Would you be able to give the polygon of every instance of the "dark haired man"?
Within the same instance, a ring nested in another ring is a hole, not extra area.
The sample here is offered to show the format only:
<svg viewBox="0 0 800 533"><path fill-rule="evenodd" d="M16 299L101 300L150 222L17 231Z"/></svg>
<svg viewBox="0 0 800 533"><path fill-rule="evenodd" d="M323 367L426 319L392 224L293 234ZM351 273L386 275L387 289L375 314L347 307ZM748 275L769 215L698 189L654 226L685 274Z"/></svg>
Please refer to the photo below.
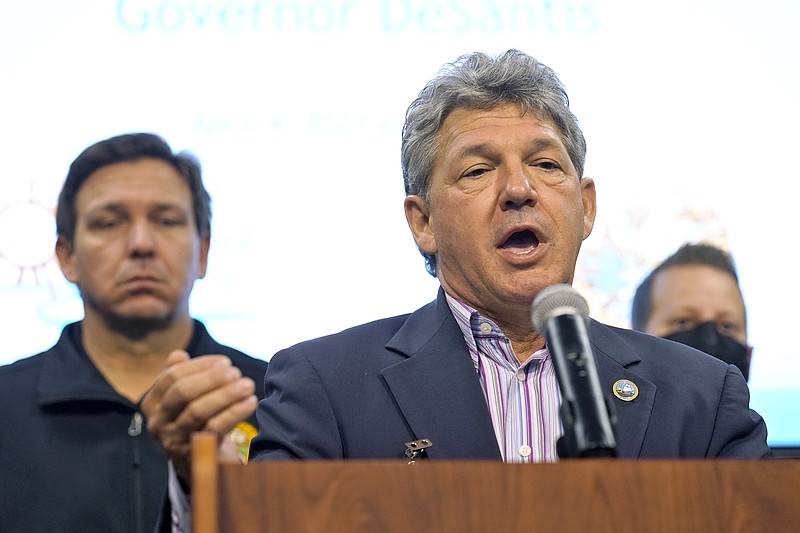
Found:
<svg viewBox="0 0 800 533"><path fill-rule="evenodd" d="M748 378L752 347L747 344L746 310L733 260L729 253L713 245L700 243L683 245L654 269L642 282L637 289L633 300L631 317L633 329L686 344L734 365Z"/></svg>
<svg viewBox="0 0 800 533"><path fill-rule="evenodd" d="M179 360L203 354L222 354L203 359L223 379L235 380L247 375L245 386L256 390L253 382L261 384L267 363L215 342L202 323L190 317L188 304L194 281L205 276L210 242L210 198L201 181L200 164L188 153L174 154L166 142L155 134L139 133L113 137L90 146L72 163L58 200L56 254L65 277L79 288L84 308L84 319L65 327L58 342L48 351L0 368L0 473L0 531L74 531L141 532L153 530L166 492L168 471L166 454L148 432L138 402L164 368L168 357ZM247 434L256 422L252 418L238 429Z"/></svg>

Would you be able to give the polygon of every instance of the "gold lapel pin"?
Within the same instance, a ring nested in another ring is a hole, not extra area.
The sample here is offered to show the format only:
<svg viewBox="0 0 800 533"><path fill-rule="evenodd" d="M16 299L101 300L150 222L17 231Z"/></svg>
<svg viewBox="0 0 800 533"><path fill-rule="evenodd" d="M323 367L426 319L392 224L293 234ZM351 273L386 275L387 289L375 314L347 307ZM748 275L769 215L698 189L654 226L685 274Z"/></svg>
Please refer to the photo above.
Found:
<svg viewBox="0 0 800 533"><path fill-rule="evenodd" d="M637 398L639 391L638 386L632 381L625 379L618 379L613 385L613 394L620 400L628 402L635 400Z"/></svg>

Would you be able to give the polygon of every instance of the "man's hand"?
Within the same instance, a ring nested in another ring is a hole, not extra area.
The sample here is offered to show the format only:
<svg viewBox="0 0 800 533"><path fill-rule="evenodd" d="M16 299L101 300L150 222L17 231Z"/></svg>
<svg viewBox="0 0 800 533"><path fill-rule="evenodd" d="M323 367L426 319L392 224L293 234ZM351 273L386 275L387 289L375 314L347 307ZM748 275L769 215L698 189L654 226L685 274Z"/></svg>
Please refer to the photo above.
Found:
<svg viewBox="0 0 800 533"><path fill-rule="evenodd" d="M167 357L167 366L141 401L141 407L146 417L148 429L161 444L172 461L181 480L188 485L190 481L190 439L193 432L203 430L212 432L217 435L221 443L226 435L240 422L250 416L256 408L255 383L240 372L227 357L220 355L201 356L191 359L185 351L176 350Z"/></svg>

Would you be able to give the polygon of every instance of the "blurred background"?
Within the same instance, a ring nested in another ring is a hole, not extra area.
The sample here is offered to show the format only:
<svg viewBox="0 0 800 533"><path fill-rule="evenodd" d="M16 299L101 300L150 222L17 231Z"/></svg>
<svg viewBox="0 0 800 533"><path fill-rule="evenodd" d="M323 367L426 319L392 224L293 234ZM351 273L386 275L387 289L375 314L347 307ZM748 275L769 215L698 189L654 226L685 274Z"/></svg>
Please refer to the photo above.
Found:
<svg viewBox="0 0 800 533"><path fill-rule="evenodd" d="M434 298L438 283L427 274L404 220L399 148L405 109L441 65L473 50L495 54L517 47L553 67L563 80L588 142L586 174L596 179L599 209L596 227L582 249L576 285L589 301L594 318L627 328L631 294L648 270L686 241L711 241L733 252L749 314L749 339L754 348L751 372L752 405L767 419L771 445L800 446L800 346L790 343L800 289L794 231L800 182L795 162L800 114L800 4L792 0L674 0L667 2L632 0L70 0L1 1L0 21L0 365L44 350L56 341L63 325L83 317L77 290L63 279L54 257L56 199L70 162L90 143L123 132L150 131L162 135L175 149L192 151L200 159L212 201L212 243L208 276L196 284L191 308L218 340L265 359L284 346L378 318L411 311Z"/></svg>

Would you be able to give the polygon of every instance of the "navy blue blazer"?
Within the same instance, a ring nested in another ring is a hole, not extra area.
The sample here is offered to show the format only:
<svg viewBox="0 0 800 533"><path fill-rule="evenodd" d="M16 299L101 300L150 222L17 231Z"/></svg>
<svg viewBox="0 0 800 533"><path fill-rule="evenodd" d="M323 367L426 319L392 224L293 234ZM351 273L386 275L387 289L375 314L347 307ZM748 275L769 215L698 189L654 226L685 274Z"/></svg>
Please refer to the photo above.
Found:
<svg viewBox="0 0 800 533"><path fill-rule="evenodd" d="M277 353L271 360L265 376L265 395L256 412L260 432L251 445L250 457L259 460L296 458L345 459L404 459L405 442L426 437L434 443L427 453L431 459L501 459L483 392L461 331L440 289L437 300L411 314L368 323L333 335L307 341ZM627 379L638 385L639 393L634 401L613 400L618 420L616 430L618 456L626 458L724 457L757 458L769 456L764 419L749 408L749 390L738 369L684 345L629 330L610 327L592 320L588 326L602 388L609 393L617 379Z"/></svg>

